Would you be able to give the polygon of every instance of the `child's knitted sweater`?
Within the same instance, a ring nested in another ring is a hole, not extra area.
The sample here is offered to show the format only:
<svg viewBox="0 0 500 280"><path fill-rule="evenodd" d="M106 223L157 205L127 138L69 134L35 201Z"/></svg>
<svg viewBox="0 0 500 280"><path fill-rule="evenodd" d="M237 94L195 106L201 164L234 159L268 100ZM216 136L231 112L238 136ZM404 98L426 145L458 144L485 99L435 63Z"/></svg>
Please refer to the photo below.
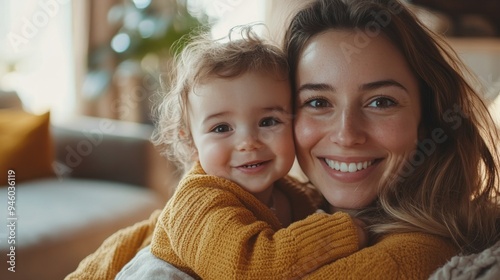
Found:
<svg viewBox="0 0 500 280"><path fill-rule="evenodd" d="M458 253L458 249L447 239L429 234L413 232L415 233L388 234L376 241L370 246L336 261L323 266L305 277L308 279L426 279L438 268L443 265L453 256ZM136 254L139 250L151 243L151 238L161 211L159 210L153 213L149 219L123 229L110 236L97 250L82 261L76 271L67 276L66 279L114 279L117 274ZM214 262L217 263L218 256L213 256ZM294 212L294 220L300 218ZM293 205L299 201L291 200ZM299 206L294 208L305 209ZM301 198L300 194L296 199Z"/></svg>
<svg viewBox="0 0 500 280"><path fill-rule="evenodd" d="M338 213L331 215L323 213L308 214L314 213L315 208L311 204L308 197L297 183L288 178L280 180L275 184L289 199L294 210L293 220L300 220L283 229L274 213L254 196L231 181L219 177L207 175L198 163L181 181L174 195L166 205L155 229L151 246L151 252L158 257L172 264L194 277L205 279L288 279L300 277L325 264L350 254L358 250L358 238L356 228L351 218L346 213Z"/></svg>

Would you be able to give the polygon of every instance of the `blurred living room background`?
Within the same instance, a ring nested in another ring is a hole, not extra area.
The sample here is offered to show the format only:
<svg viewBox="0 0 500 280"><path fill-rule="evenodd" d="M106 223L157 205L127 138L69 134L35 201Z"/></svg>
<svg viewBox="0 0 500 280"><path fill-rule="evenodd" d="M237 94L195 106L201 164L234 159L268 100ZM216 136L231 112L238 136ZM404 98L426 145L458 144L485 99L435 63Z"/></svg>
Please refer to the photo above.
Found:
<svg viewBox="0 0 500 280"><path fill-rule="evenodd" d="M20 222L13 230L0 225L0 279L61 279L74 269L84 257L96 250L106 237L120 229L148 217L154 209L161 208L170 196L179 178L178 170L157 152L149 140L153 127L150 108L158 101L173 53L182 47L177 40L192 30L203 26L211 29L214 38L224 37L234 25L263 22L267 27L258 32L279 44L289 14L309 1L299 0L0 0L0 218L15 217ZM500 0L406 0L418 17L433 31L443 35L477 77L493 116L500 122ZM15 170L15 190L7 189L7 172ZM6 268L13 265L18 267L15 275ZM16 241L14 251L9 243L11 239ZM15 206L15 211L7 211L9 206Z"/></svg>
<svg viewBox="0 0 500 280"><path fill-rule="evenodd" d="M24 0L20 1L0 0L1 7L0 30L3 39L0 44L0 88L5 91L16 91L26 110L35 113L41 113L50 110L53 119L60 119L72 114L95 116L138 122L149 122L149 109L152 95L160 89L159 80L160 74L165 72L166 62L171 57L170 46L184 34L201 25L210 25L220 34L230 26L247 22L263 21L267 1L256 1L154 0L114 0L94 1Z"/></svg>
<svg viewBox="0 0 500 280"><path fill-rule="evenodd" d="M103 117L137 122L150 123L150 108L156 94L160 89L159 76L168 71L167 66L171 53L169 49L174 42L193 28L200 25L211 25L217 37L225 35L231 26L253 22L265 22L272 29L276 29L285 12L299 3L308 1L280 0L105 0L100 1L90 0L1 0L0 36L4 39L0 41L0 89L4 91L14 91L19 95L26 110L35 113L41 113L50 109L52 119L58 120L74 114ZM416 5L422 18L438 32L448 36L452 44L488 87L494 87L500 80L498 40L500 25L497 14L500 10L499 1L487 0L475 2L464 0L414 0L409 2Z"/></svg>

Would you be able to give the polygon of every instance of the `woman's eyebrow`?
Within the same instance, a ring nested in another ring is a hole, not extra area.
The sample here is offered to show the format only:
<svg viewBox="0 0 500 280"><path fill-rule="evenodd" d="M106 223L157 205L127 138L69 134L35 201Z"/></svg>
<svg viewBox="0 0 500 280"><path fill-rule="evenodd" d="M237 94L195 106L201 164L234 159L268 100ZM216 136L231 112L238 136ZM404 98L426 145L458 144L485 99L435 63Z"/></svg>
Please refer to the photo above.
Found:
<svg viewBox="0 0 500 280"><path fill-rule="evenodd" d="M407 88L405 87L400 83L392 79L386 79L388 80L384 80L376 81L364 84L360 86L360 90L365 91L374 90L385 87L389 87L394 86L402 89L406 92L408 92Z"/></svg>
<svg viewBox="0 0 500 280"><path fill-rule="evenodd" d="M385 87L389 87L394 86L402 89L406 92L408 92L407 88L400 83L392 79L388 79L384 80L381 80L367 83L360 86L360 90L365 91L374 90ZM314 91L336 91L335 87L331 85L324 83L307 83L302 85L298 88L297 93L305 90Z"/></svg>
<svg viewBox="0 0 500 280"><path fill-rule="evenodd" d="M316 91L335 91L334 87L331 86L331 85L324 83L307 83L302 85L298 88L297 93L301 93L300 92L305 90Z"/></svg>

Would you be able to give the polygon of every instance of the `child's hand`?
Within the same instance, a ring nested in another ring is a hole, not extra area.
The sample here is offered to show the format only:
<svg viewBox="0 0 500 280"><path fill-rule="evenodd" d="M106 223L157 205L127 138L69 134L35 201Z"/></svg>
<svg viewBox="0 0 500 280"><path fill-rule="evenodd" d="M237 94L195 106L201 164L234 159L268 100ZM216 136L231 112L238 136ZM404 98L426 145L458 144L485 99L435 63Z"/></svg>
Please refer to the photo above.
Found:
<svg viewBox="0 0 500 280"><path fill-rule="evenodd" d="M368 238L368 233L365 229L366 225L362 220L352 217L357 229L359 244L359 249L361 249L367 246L368 244L369 236Z"/></svg>

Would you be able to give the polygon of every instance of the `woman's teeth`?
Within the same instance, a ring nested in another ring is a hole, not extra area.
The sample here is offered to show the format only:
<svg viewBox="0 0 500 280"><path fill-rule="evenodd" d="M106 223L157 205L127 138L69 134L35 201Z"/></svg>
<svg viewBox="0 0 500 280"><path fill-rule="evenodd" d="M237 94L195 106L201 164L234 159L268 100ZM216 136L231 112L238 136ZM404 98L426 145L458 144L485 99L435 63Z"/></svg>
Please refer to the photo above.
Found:
<svg viewBox="0 0 500 280"><path fill-rule="evenodd" d="M359 171L365 169L373 164L374 161L368 161L353 163L349 163L336 161L324 158L327 165L331 168L341 172L349 172L351 173Z"/></svg>

